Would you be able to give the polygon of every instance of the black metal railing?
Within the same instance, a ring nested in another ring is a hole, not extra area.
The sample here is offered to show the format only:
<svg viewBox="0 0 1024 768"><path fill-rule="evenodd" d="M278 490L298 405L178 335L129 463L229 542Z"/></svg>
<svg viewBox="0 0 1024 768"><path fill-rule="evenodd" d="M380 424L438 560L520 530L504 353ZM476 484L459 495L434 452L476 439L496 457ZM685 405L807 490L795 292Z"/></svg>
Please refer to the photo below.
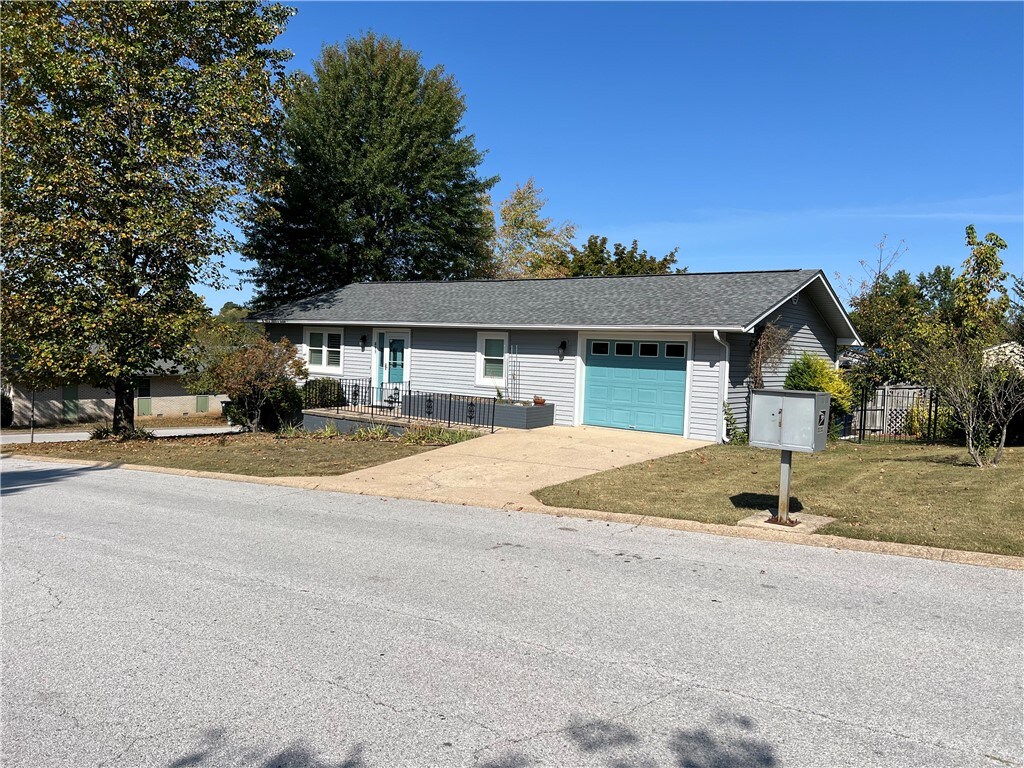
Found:
<svg viewBox="0 0 1024 768"><path fill-rule="evenodd" d="M401 420L412 422L426 422L446 426L466 426L494 430L496 398L482 397L414 390L410 383L374 385L371 379L324 379L309 380L303 389L303 409L308 410L331 410L340 413Z"/></svg>

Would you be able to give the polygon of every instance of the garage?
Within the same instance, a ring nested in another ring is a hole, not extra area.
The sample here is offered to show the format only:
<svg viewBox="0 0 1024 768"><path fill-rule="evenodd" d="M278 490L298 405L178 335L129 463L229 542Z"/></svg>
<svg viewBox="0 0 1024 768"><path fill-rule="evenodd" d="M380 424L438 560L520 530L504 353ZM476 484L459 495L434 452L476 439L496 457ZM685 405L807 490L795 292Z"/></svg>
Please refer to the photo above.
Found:
<svg viewBox="0 0 1024 768"><path fill-rule="evenodd" d="M682 435L684 430L686 382L687 342L679 341L588 339L585 352L584 398L583 422L589 425Z"/></svg>

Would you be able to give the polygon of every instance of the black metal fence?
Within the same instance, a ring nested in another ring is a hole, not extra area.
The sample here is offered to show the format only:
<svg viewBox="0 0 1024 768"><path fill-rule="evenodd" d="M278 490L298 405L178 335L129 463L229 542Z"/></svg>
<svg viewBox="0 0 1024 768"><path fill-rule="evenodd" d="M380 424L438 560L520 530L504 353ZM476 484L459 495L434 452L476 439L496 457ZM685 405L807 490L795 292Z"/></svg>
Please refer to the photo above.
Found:
<svg viewBox="0 0 1024 768"><path fill-rule="evenodd" d="M448 427L465 426L494 430L496 398L491 398L413 390L410 383L398 385L374 385L371 379L325 379L309 380L303 389L303 409L332 410L339 414L356 415L403 420L410 422L427 422Z"/></svg>
<svg viewBox="0 0 1024 768"><path fill-rule="evenodd" d="M949 418L941 412L939 398L934 390L926 387L907 385L891 385L864 392L857 407L841 424L841 436L854 437L861 441L905 442L914 441L934 442L943 437L943 422Z"/></svg>

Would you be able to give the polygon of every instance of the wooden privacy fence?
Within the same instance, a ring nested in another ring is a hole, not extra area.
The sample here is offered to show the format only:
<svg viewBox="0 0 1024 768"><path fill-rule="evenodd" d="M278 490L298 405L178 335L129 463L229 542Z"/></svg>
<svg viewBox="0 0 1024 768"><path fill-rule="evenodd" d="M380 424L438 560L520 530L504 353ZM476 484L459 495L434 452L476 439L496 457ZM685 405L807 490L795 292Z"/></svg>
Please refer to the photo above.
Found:
<svg viewBox="0 0 1024 768"><path fill-rule="evenodd" d="M859 440L896 441L935 441L939 437L940 405L938 396L933 389L917 385L887 385L863 393L859 404L842 425L842 436L855 437Z"/></svg>

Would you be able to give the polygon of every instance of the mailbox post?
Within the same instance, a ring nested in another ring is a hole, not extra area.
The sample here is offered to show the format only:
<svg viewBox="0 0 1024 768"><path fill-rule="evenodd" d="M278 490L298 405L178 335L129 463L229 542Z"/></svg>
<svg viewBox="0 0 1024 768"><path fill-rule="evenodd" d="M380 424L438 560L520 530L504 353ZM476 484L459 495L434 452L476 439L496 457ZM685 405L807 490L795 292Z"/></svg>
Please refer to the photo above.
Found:
<svg viewBox="0 0 1024 768"><path fill-rule="evenodd" d="M798 390L753 390L751 394L749 421L750 446L781 450L780 485L777 518L780 523L789 523L789 505L792 459L792 452L819 452L825 450L827 442L830 397L828 393Z"/></svg>

